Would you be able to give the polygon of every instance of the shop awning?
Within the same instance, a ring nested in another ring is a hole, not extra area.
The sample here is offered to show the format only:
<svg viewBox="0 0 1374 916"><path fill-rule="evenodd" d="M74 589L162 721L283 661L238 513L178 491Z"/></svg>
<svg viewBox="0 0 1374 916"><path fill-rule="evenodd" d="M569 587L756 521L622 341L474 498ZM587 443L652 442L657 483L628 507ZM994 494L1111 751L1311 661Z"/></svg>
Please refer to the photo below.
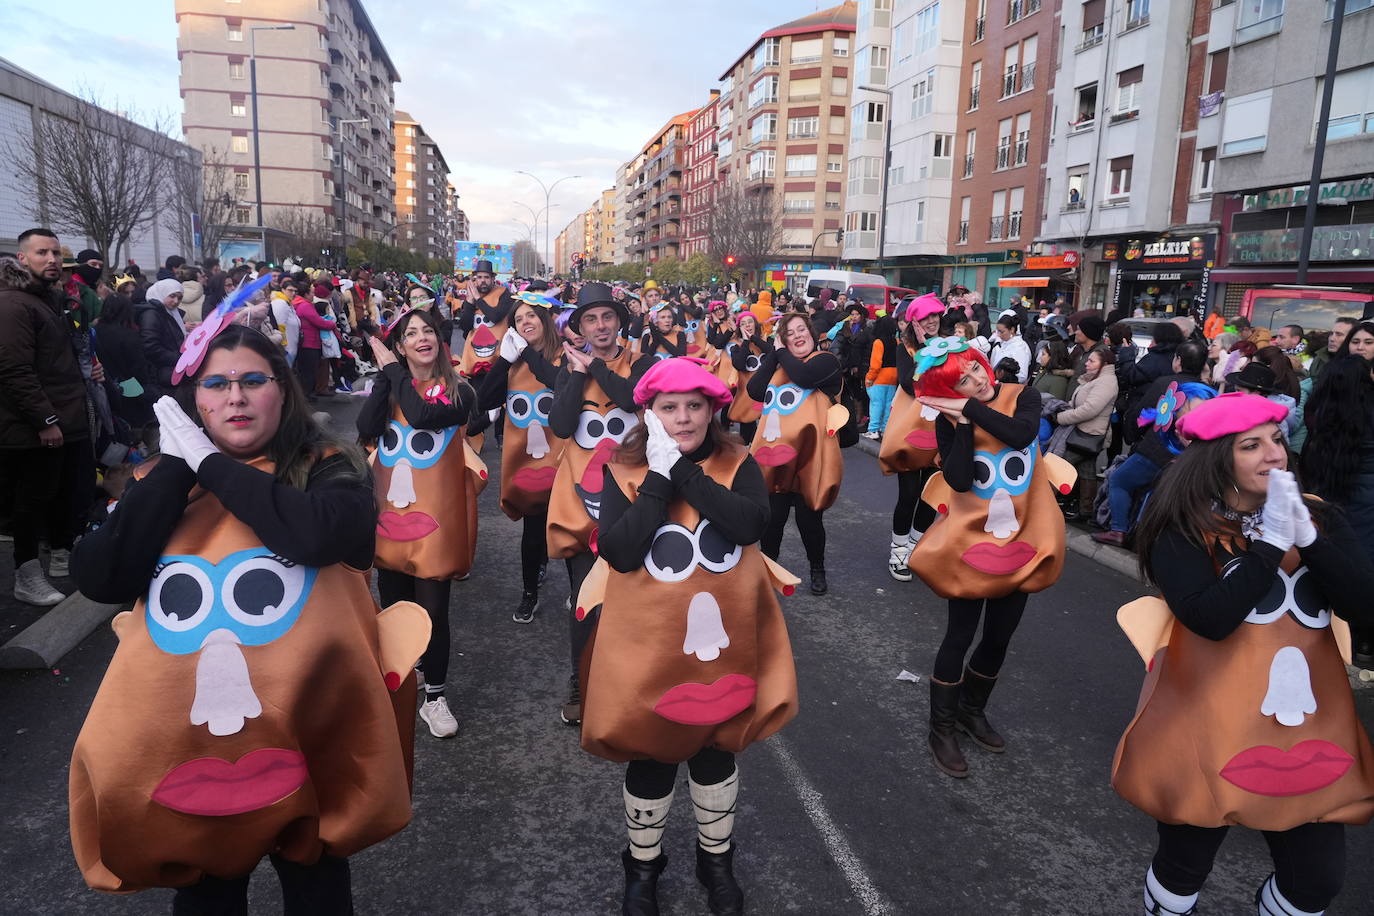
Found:
<svg viewBox="0 0 1374 916"><path fill-rule="evenodd" d="M1027 268L1023 268L1004 276L998 280L998 287L1027 288L1041 288L1048 287L1051 282L1062 281L1068 281L1074 268L1056 268L1035 270Z"/></svg>

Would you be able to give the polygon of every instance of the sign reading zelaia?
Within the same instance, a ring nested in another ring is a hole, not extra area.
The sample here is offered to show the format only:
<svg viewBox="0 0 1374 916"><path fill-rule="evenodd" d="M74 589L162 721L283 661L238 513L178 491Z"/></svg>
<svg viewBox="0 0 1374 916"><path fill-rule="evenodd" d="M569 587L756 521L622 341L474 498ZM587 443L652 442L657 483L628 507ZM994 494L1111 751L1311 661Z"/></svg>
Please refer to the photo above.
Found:
<svg viewBox="0 0 1374 916"><path fill-rule="evenodd" d="M1296 262L1299 257L1302 229L1294 228L1231 233L1228 240L1232 263L1259 263ZM1312 261L1327 262L1354 260L1374 260L1374 224L1352 224L1348 225L1314 227L1309 256Z"/></svg>
<svg viewBox="0 0 1374 916"><path fill-rule="evenodd" d="M1215 236L1208 234L1186 238L1160 238L1153 240L1130 239L1123 243L1119 250L1119 260L1124 269L1133 269L1167 266L1200 269L1213 259Z"/></svg>
<svg viewBox="0 0 1374 916"><path fill-rule="evenodd" d="M1302 185L1259 192L1245 195L1243 199L1243 211L1247 212L1305 206L1309 186ZM1324 183L1319 186L1318 203L1338 203L1374 200L1374 177L1367 177Z"/></svg>

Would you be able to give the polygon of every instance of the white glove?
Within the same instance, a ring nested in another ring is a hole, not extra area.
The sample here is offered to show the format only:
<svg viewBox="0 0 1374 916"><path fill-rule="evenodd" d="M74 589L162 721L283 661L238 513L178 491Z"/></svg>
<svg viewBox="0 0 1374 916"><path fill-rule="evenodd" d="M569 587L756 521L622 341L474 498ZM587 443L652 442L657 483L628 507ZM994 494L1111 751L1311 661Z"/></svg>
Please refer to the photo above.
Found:
<svg viewBox="0 0 1374 916"><path fill-rule="evenodd" d="M1292 477L1287 472L1274 469L1269 472L1266 498L1262 511L1262 523L1263 533L1257 540L1270 544L1285 553L1295 544L1295 518L1293 504L1289 488L1292 483Z"/></svg>
<svg viewBox="0 0 1374 916"><path fill-rule="evenodd" d="M1313 523L1310 512L1303 499L1301 491L1297 485L1294 477L1289 473L1290 498L1294 517L1294 542L1297 547L1304 548L1311 546L1317 538L1317 531Z"/></svg>
<svg viewBox="0 0 1374 916"><path fill-rule="evenodd" d="M500 357L512 365L519 360L521 354L528 344L526 340L513 328L509 328L502 337L500 348Z"/></svg>
<svg viewBox="0 0 1374 916"><path fill-rule="evenodd" d="M647 429L646 456L650 471L658 473L666 478L670 478L672 466L681 458L681 451L675 439L669 434L659 418L647 408L644 413L644 421Z"/></svg>
<svg viewBox="0 0 1374 916"><path fill-rule="evenodd" d="M209 455L220 451L205 434L185 413L177 402L169 396L163 396L154 405L154 412L160 426L160 450L164 454L182 458L193 472L197 472L203 460Z"/></svg>

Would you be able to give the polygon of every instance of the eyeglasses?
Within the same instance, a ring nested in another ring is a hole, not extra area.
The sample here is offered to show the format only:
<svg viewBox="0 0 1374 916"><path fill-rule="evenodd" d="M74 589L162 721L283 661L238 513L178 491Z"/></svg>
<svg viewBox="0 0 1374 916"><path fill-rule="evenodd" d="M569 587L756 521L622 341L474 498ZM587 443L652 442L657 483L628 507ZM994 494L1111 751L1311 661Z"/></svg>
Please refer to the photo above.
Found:
<svg viewBox="0 0 1374 916"><path fill-rule="evenodd" d="M258 372L250 372L237 379L231 379L222 375L208 376L199 381L199 386L202 390L217 394L223 394L229 392L232 386L237 384L243 393L252 393L260 390L269 383L276 381L275 377Z"/></svg>

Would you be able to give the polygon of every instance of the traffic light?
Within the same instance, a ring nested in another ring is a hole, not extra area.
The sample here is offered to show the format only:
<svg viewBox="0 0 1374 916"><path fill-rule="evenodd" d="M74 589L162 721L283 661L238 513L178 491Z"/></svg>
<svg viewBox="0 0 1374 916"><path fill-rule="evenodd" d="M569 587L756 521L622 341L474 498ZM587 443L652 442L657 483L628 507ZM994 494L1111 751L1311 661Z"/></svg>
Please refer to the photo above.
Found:
<svg viewBox="0 0 1374 916"><path fill-rule="evenodd" d="M844 234L844 228L840 228L836 230L836 239L837 245L843 246Z"/></svg>
<svg viewBox="0 0 1374 916"><path fill-rule="evenodd" d="M732 255L726 255L724 260L725 266L729 267L733 267L737 260L736 256L731 254Z"/></svg>

